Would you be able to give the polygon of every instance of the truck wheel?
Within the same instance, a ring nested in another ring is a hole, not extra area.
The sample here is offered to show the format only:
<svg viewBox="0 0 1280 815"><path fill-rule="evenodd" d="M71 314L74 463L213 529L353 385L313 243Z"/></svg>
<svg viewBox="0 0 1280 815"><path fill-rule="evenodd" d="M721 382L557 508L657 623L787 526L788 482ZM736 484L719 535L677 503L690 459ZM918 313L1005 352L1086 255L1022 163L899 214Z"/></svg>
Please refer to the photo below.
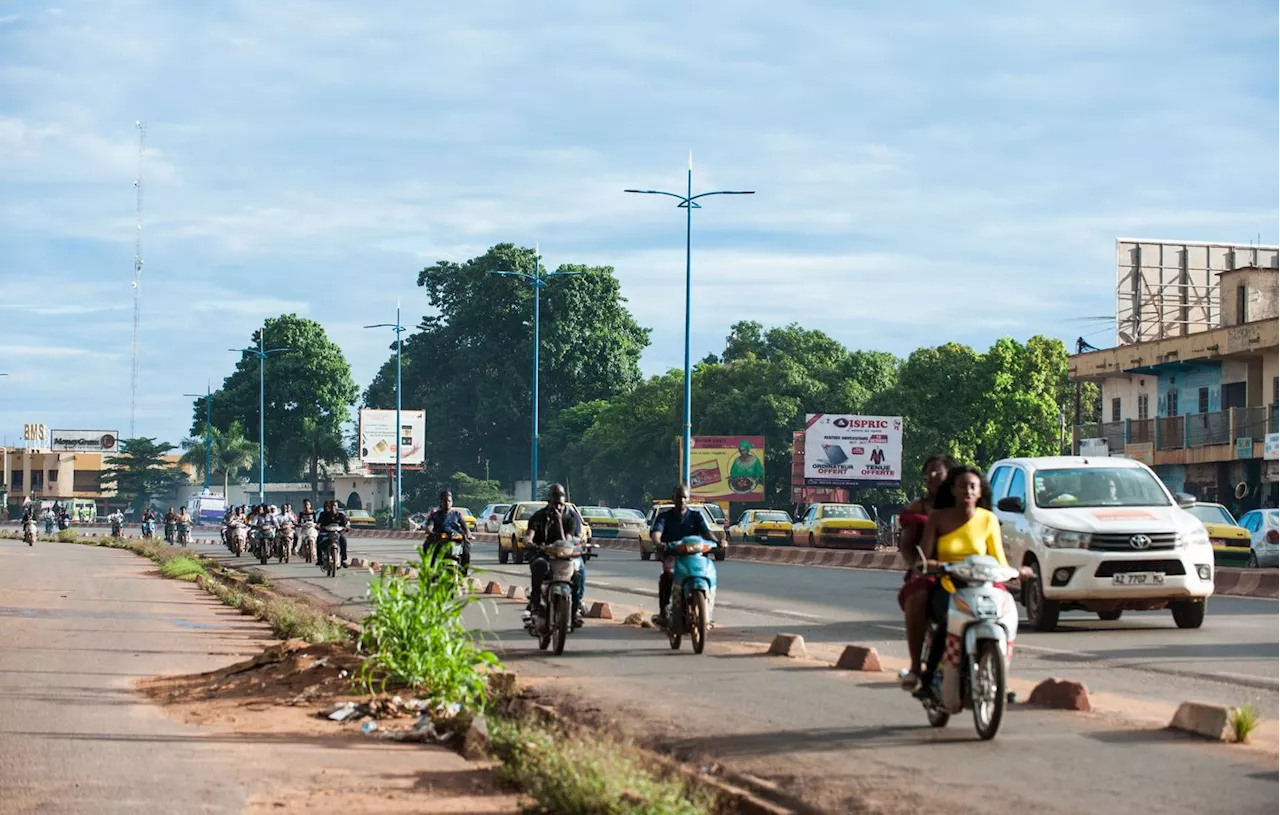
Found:
<svg viewBox="0 0 1280 815"><path fill-rule="evenodd" d="M1198 600L1176 601L1169 604L1176 626L1181 629L1197 629L1202 626L1207 610L1207 600L1202 599Z"/></svg>
<svg viewBox="0 0 1280 815"><path fill-rule="evenodd" d="M1096 612L1100 620L1110 622L1116 621L1120 619L1122 615L1122 610L1114 610L1110 611Z"/></svg>
<svg viewBox="0 0 1280 815"><path fill-rule="evenodd" d="M649 561L652 556L652 552L641 549L640 556L643 561Z"/></svg>
<svg viewBox="0 0 1280 815"><path fill-rule="evenodd" d="M1031 567L1035 574L1028 582L1024 592L1024 602L1027 612L1028 622L1037 632L1051 632L1056 629L1061 611L1061 607L1058 602L1047 600L1044 596L1039 564L1034 562Z"/></svg>
<svg viewBox="0 0 1280 815"><path fill-rule="evenodd" d="M714 550L714 561L721 562L725 560L727 556L727 546L721 545Z"/></svg>
<svg viewBox="0 0 1280 815"><path fill-rule="evenodd" d="M500 564L504 565L508 563L511 554L499 543L498 559Z"/></svg>
<svg viewBox="0 0 1280 815"><path fill-rule="evenodd" d="M512 540L512 558L515 564L518 565L522 564L524 560L523 549L514 537Z"/></svg>

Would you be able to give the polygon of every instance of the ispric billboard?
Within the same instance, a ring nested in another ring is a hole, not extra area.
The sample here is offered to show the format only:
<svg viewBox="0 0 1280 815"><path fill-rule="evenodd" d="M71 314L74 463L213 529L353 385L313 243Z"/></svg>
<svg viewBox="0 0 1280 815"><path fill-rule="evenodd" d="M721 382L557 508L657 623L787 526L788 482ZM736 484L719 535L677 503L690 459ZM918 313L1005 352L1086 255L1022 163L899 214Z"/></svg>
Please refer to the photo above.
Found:
<svg viewBox="0 0 1280 815"><path fill-rule="evenodd" d="M763 436L694 436L692 440L690 476L691 495L696 500L715 501L759 502L764 500L764 466L765 440Z"/></svg>
<svg viewBox="0 0 1280 815"><path fill-rule="evenodd" d="M400 445L401 466L420 466L424 463L425 423L425 410L402 410L400 434L396 432L396 410L360 409L360 462L366 465L394 465L396 461L396 448Z"/></svg>
<svg viewBox="0 0 1280 815"><path fill-rule="evenodd" d="M804 484L809 485L826 485L856 488L899 487L901 480L902 438L902 417L863 416L842 414L806 414L804 466Z"/></svg>

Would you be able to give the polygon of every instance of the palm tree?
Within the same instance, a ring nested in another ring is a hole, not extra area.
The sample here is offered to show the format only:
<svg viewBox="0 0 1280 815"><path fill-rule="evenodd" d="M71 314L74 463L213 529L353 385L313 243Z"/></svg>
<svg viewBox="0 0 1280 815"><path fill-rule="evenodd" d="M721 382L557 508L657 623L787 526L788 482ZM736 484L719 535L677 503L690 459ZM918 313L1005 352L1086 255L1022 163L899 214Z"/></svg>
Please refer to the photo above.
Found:
<svg viewBox="0 0 1280 815"><path fill-rule="evenodd" d="M341 464L344 468L349 465L350 456L338 421L319 421L309 418L303 420L302 432L290 440L290 448L301 454L307 461L307 474L311 483L312 500L313 504L318 500L321 462L329 464Z"/></svg>
<svg viewBox="0 0 1280 815"><path fill-rule="evenodd" d="M213 474L221 474L224 482L223 496L226 497L230 479L251 468L258 455L258 444L245 437L242 426L237 421L225 432L212 427L209 434L212 445L211 468ZM181 445L185 451L181 463L194 467L199 475L203 477L206 464L206 442L204 437L186 439Z"/></svg>

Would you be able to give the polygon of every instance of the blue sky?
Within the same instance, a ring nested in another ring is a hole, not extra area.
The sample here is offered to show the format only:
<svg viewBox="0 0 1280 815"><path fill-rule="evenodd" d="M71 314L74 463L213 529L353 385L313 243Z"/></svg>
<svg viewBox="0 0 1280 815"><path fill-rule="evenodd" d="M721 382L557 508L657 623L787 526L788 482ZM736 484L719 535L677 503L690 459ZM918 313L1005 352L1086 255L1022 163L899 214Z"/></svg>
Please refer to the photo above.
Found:
<svg viewBox="0 0 1280 815"><path fill-rule="evenodd" d="M391 318L398 297L411 321L426 310L415 272L438 259L463 260L502 240L541 246L545 261L613 264L636 317L655 332L643 364L648 374L681 364L684 218L664 199L623 195L623 187L680 188L691 148L697 189L754 188L754 197L714 199L695 215L695 357L720 349L730 324L740 318L823 329L852 347L905 352L952 339L984 347L997 337L1044 333L1070 339L1087 330L1077 318L1112 314L1116 236L1277 243L1277 14L1274 2L913 3L765 2L344 3L115 1L42 3L0 0L0 373L0 438L13 443L24 422L128 432L137 118L147 121L139 433L178 442L190 424L190 393L222 380L261 317L291 310L321 321L345 351L362 388L385 357L388 337L359 327Z"/></svg>

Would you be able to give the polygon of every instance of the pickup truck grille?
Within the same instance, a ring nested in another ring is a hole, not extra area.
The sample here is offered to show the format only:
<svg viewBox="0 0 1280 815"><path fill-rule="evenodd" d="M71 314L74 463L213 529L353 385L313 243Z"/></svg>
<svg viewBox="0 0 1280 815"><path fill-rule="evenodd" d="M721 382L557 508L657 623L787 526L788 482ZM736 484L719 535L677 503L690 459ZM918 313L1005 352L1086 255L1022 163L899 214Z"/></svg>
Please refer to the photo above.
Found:
<svg viewBox="0 0 1280 815"><path fill-rule="evenodd" d="M1104 551L1144 551L1174 549L1176 544L1176 533L1168 532L1159 533L1124 533L1120 534L1106 533L1093 535L1089 545L1089 549ZM1132 543L1132 538L1136 535L1143 535L1150 540L1150 545L1145 547L1135 547Z"/></svg>
<svg viewBox="0 0 1280 815"><path fill-rule="evenodd" d="M1108 578L1120 573L1145 572L1159 572L1169 576L1185 576L1186 572L1180 560L1120 560L1106 561L1100 564L1094 575L1099 578Z"/></svg>

